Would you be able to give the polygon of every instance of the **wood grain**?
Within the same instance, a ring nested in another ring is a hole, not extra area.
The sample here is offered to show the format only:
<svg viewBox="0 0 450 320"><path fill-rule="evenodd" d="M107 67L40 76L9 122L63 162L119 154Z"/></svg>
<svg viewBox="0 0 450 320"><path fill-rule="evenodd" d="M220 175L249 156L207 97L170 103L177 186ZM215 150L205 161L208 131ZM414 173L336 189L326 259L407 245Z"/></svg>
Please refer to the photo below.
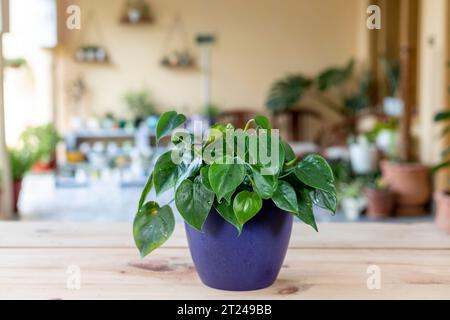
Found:
<svg viewBox="0 0 450 320"><path fill-rule="evenodd" d="M37 223L9 223L0 223L0 299L228 299L401 299L445 299L450 297L450 251L449 236L436 230L432 224L403 225L391 224L323 224L319 235L300 225L295 225L292 244L277 281L272 287L260 291L236 293L210 289L201 284L193 266L181 227L177 227L176 236L168 244L141 261L133 245L128 224L104 224L100 225ZM381 273L381 290L368 290L366 283L368 276L367 267L371 265L379 265ZM79 266L81 271L81 288L77 290L67 290L67 268L74 265Z"/></svg>

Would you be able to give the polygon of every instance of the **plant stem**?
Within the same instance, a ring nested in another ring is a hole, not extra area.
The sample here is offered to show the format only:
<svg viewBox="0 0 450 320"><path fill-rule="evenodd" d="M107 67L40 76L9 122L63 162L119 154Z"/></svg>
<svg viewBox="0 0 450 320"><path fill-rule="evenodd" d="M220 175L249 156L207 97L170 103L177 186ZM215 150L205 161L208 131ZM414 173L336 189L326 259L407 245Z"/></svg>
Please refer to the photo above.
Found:
<svg viewBox="0 0 450 320"><path fill-rule="evenodd" d="M255 121L254 119L250 119L246 124L245 129L244 127L244 132L248 132L247 131L252 123L256 122Z"/></svg>

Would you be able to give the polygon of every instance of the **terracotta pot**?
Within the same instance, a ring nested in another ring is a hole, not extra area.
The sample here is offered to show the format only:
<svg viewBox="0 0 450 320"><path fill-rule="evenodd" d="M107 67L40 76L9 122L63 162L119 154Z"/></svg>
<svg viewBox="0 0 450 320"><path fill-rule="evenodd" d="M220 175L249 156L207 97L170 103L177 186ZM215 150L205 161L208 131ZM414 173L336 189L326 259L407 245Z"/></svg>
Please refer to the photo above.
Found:
<svg viewBox="0 0 450 320"><path fill-rule="evenodd" d="M48 162L39 161L33 166L32 171L36 173L44 173L55 170L56 168L56 157L52 157L50 161Z"/></svg>
<svg viewBox="0 0 450 320"><path fill-rule="evenodd" d="M426 166L415 163L399 163L387 161L383 161L381 164L381 168L384 179L396 196L396 201L397 205L396 209L396 213L401 216L414 216L426 214L425 205L429 202L431 195L431 182L429 170Z"/></svg>
<svg viewBox="0 0 450 320"><path fill-rule="evenodd" d="M445 192L435 192L434 197L436 205L436 216L435 220L438 227L443 230L450 234L450 194Z"/></svg>
<svg viewBox="0 0 450 320"><path fill-rule="evenodd" d="M14 212L17 213L18 211L18 203L20 194L22 187L22 180L18 180L13 182L13 200Z"/></svg>
<svg viewBox="0 0 450 320"><path fill-rule="evenodd" d="M372 219L379 219L386 218L393 215L395 207L395 194L390 190L379 190L372 188L366 188L365 193L367 200L367 216Z"/></svg>

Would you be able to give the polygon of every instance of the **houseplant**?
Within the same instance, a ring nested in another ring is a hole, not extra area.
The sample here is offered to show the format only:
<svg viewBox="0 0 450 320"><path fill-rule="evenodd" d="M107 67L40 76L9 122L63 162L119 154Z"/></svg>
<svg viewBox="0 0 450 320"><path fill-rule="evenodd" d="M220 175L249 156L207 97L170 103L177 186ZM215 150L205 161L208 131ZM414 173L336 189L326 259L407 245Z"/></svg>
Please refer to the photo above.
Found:
<svg viewBox="0 0 450 320"><path fill-rule="evenodd" d="M392 215L394 210L395 202L395 194L391 191L389 186L380 178L378 178L371 184L366 187L364 192L367 200L367 217L374 219L379 219L388 217Z"/></svg>
<svg viewBox="0 0 450 320"><path fill-rule="evenodd" d="M450 233L450 194L448 190L442 191L436 191L434 195L436 206L436 224L442 229ZM450 125L448 124L450 121L450 111L443 111L438 113L437 113L434 120L438 123L447 123L442 132L442 136L446 137L450 134ZM450 148L448 145L441 153L442 158L442 162L432 168L433 173L436 173L442 170L450 168Z"/></svg>
<svg viewBox="0 0 450 320"><path fill-rule="evenodd" d="M56 165L56 148L61 139L54 125L52 124L47 124L41 126L29 127L23 131L20 137L21 142L23 147L33 154L35 163L33 169L37 171L46 171L55 169Z"/></svg>
<svg viewBox="0 0 450 320"><path fill-rule="evenodd" d="M18 212L18 201L22 186L22 181L25 175L31 168L35 161L33 154L25 148L20 148L16 149L8 149L12 174L13 184L13 198L14 212Z"/></svg>
<svg viewBox="0 0 450 320"><path fill-rule="evenodd" d="M168 190L175 193L171 198L184 220L192 258L202 281L208 286L228 290L254 290L269 286L275 281L284 259L290 237L293 215L317 230L313 209L313 204L335 212L337 200L333 174L327 162L318 155L309 155L299 162L289 145L276 136L277 131L270 129L269 120L261 115L249 121L243 130L236 130L230 125L214 125L200 141L191 133L179 130L172 137L174 148L160 156L141 196L133 228L135 243L143 257L164 243L173 232L175 222L171 207L146 200L151 188L159 195ZM187 120L185 116L172 111L163 114L158 122L156 136L158 141ZM261 156L270 154L270 164ZM190 141L194 136L195 145Z"/></svg>
<svg viewBox="0 0 450 320"><path fill-rule="evenodd" d="M128 107L130 111L135 117L135 126L138 127L141 122L148 116L155 114L155 105L151 99L149 91L144 90L130 90L124 95L124 100Z"/></svg>
<svg viewBox="0 0 450 320"><path fill-rule="evenodd" d="M398 96L400 77L400 61L397 59L382 59L382 66L383 64L389 95L383 99L384 111L385 113L391 116L400 116L402 112L403 108L403 101Z"/></svg>
<svg viewBox="0 0 450 320"><path fill-rule="evenodd" d="M361 134L355 137L354 136L350 137L349 142L349 151L350 159L353 171L357 174L367 174L375 172L377 168L377 150L376 146L370 136Z"/></svg>
<svg viewBox="0 0 450 320"><path fill-rule="evenodd" d="M355 178L348 182L343 182L338 184L338 192L339 204L347 220L352 221L358 220L362 212L366 205L366 202L363 196L362 192L364 184L363 179L359 178Z"/></svg>

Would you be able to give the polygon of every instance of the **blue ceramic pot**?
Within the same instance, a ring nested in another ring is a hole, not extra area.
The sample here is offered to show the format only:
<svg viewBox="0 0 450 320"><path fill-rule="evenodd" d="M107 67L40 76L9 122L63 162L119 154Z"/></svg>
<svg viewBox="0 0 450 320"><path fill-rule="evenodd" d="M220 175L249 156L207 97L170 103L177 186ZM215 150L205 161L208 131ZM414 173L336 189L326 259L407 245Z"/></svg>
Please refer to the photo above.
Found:
<svg viewBox="0 0 450 320"><path fill-rule="evenodd" d="M291 234L293 219L292 214L284 212L275 206L271 200L264 202L262 209L255 217L245 224L242 234L238 236L237 231L233 226L224 220L213 207L203 227L203 233L198 232L197 230L186 224L186 229L191 255L201 280L207 286L218 289L236 291L256 290L268 287L274 283L280 271L288 247Z"/></svg>

